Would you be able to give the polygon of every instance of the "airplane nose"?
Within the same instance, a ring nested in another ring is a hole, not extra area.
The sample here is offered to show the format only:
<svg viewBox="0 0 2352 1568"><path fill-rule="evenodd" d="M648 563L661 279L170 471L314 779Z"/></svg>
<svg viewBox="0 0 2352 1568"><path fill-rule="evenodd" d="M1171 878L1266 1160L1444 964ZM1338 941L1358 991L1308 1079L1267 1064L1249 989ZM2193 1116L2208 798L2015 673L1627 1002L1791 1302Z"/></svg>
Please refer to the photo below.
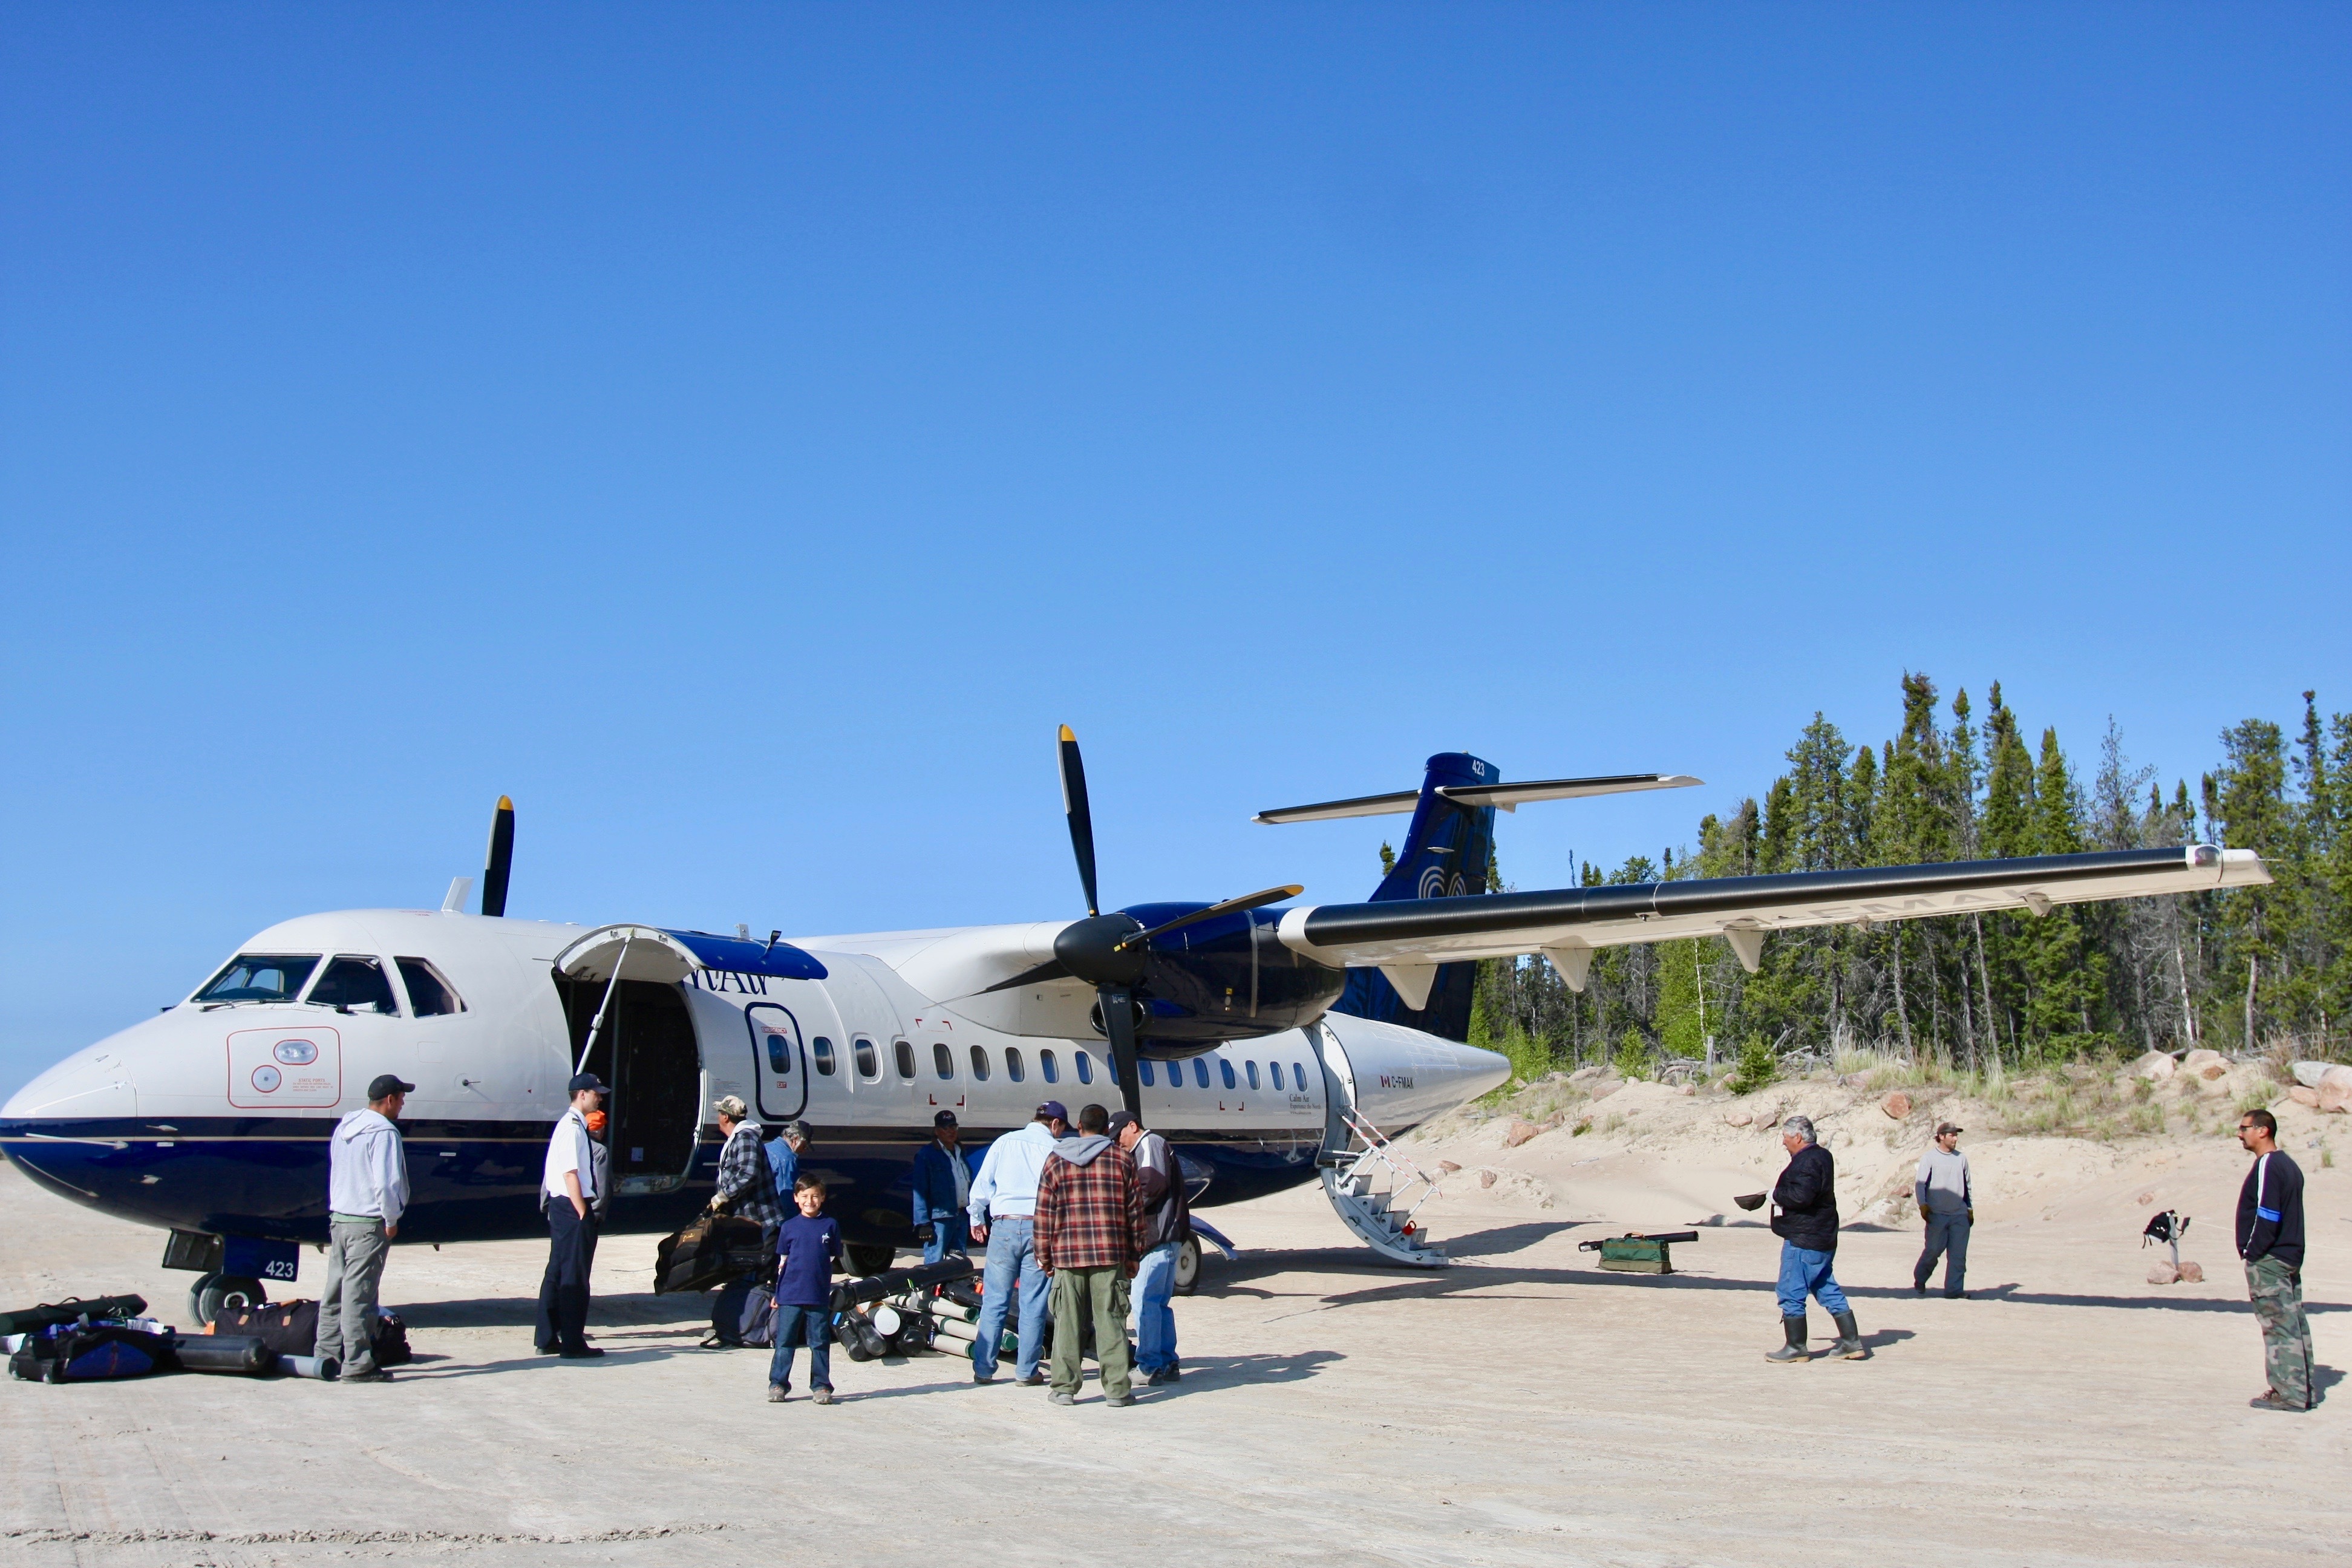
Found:
<svg viewBox="0 0 2352 1568"><path fill-rule="evenodd" d="M120 1051L105 1044L78 1053L41 1073L17 1091L0 1110L0 1120L126 1118L137 1115L135 1085L127 1061Z"/></svg>

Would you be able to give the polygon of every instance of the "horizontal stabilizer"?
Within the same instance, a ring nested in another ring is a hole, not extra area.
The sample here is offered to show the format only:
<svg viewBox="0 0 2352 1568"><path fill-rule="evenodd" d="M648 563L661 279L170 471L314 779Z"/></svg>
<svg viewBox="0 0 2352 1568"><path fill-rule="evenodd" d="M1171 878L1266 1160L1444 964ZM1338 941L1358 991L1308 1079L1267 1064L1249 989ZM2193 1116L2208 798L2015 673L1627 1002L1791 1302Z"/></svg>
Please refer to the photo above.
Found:
<svg viewBox="0 0 2352 1568"><path fill-rule="evenodd" d="M1441 785L1436 793L1465 807L1495 806L1509 812L1527 803L1699 785L1703 781L1685 774L1638 773L1497 784ZM1266 826L1412 812L1420 798L1420 791L1402 792L1259 812L1253 820Z"/></svg>

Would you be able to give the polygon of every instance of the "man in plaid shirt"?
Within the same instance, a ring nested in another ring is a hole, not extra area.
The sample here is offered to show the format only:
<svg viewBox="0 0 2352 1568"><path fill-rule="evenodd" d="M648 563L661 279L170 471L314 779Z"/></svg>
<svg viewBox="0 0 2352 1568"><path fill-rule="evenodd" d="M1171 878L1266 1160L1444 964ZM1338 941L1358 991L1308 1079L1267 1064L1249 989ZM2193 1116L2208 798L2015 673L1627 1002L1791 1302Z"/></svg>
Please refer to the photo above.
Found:
<svg viewBox="0 0 2352 1568"><path fill-rule="evenodd" d="M1081 1323L1091 1313L1105 1405L1121 1408L1132 1404L1130 1356L1125 1331L1129 1310L1129 1285L1149 1239L1150 1218L1131 1158L1108 1136L1108 1114L1098 1103L1080 1110L1077 1137L1059 1142L1045 1163L1037 1191L1034 1245L1036 1263L1051 1276L1054 1325L1050 1401L1073 1405L1082 1381Z"/></svg>

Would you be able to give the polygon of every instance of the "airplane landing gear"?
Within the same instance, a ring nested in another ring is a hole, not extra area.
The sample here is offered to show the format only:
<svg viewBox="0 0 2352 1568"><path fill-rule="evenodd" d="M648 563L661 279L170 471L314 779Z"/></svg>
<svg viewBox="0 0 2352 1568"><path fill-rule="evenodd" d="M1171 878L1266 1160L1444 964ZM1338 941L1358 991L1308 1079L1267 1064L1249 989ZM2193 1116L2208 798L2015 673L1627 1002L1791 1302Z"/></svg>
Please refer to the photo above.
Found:
<svg viewBox="0 0 2352 1568"><path fill-rule="evenodd" d="M1201 1273L1202 1253L1200 1242L1196 1237L1188 1234L1179 1247L1174 1266L1172 1293L1188 1297L1196 1291Z"/></svg>
<svg viewBox="0 0 2352 1568"><path fill-rule="evenodd" d="M845 1244L844 1250L845 1259L853 1274L863 1277L887 1272L892 1268L897 1249L887 1244Z"/></svg>
<svg viewBox="0 0 2352 1568"><path fill-rule="evenodd" d="M211 1325L225 1308L258 1306L268 1301L267 1288L257 1279L210 1272L201 1275L189 1288L187 1301L189 1314L200 1325Z"/></svg>

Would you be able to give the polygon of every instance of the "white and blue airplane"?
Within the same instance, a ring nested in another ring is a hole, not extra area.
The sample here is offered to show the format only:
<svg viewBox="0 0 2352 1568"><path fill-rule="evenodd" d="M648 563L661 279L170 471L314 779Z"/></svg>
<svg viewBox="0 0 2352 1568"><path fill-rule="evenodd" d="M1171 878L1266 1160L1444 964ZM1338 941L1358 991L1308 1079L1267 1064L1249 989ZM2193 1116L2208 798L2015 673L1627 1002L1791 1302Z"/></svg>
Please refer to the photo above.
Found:
<svg viewBox="0 0 2352 1568"><path fill-rule="evenodd" d="M856 1269L874 1272L912 1244L908 1177L939 1109L953 1109L972 1144L1027 1122L1038 1101L1118 1099L1177 1147L1202 1206L1249 1198L1318 1178L1354 1233L1400 1264L1444 1261L1349 1169L1367 1147L1496 1089L1509 1077L1506 1058L1465 1044L1475 960L1543 952L1581 991L1596 948L1719 934L1752 972L1770 931L2227 888L2270 880L2254 854L2213 846L1486 895L1494 814L1536 801L1696 784L1683 775L1639 774L1503 784L1489 763L1460 752L1431 757L1421 789L1261 813L1269 825L1412 812L1398 863L1365 903L1279 908L1295 885L1214 903L1152 903L1101 911L1083 765L1066 726L1059 744L1064 797L1088 914L1073 921L783 940L621 923L593 928L504 918L515 820L509 801L498 803L478 915L461 910L472 879L459 878L439 910L383 909L307 915L259 931L183 1001L56 1064L0 1107L0 1148L40 1186L105 1213L168 1229L165 1265L198 1271L190 1308L198 1318L297 1278L299 1247L325 1240L327 1135L381 1072L415 1083L403 1116L413 1191L401 1244L537 1235L542 1151L570 1077L584 1066L612 1085L613 1230L670 1230L698 1212L712 1189L719 1142L708 1108L718 1096L740 1094L767 1125L804 1119Z"/></svg>

